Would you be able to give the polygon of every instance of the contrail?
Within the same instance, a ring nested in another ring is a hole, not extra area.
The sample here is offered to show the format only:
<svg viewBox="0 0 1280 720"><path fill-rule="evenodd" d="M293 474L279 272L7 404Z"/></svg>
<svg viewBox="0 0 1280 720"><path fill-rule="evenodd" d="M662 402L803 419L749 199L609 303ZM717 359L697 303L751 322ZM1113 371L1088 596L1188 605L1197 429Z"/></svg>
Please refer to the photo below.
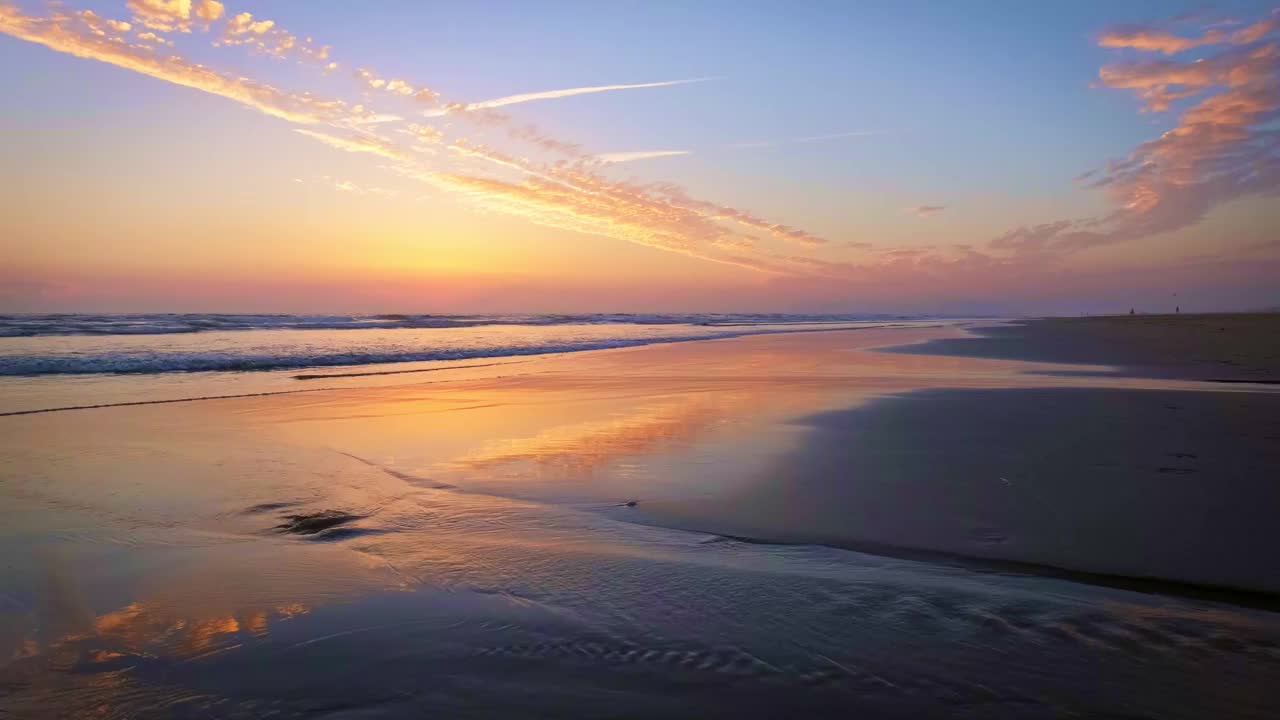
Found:
<svg viewBox="0 0 1280 720"><path fill-rule="evenodd" d="M683 150L661 150L657 151L642 151L622 152L602 153L594 156L595 159L607 163L619 163L645 159L665 157L685 155L691 154L691 151Z"/></svg>
<svg viewBox="0 0 1280 720"><path fill-rule="evenodd" d="M699 78L648 83L593 86L518 94L471 103L453 104L440 108L426 111L424 114L429 117L438 117L453 112L463 112L494 108L533 101L562 98L578 95L620 90L662 87L702 82L712 78Z"/></svg>

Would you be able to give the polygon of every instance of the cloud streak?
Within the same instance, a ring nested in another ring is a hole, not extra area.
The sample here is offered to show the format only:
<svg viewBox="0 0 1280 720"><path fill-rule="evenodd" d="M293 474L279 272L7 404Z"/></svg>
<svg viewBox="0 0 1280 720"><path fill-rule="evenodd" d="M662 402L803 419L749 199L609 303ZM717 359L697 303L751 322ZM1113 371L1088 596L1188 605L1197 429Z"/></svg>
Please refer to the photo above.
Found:
<svg viewBox="0 0 1280 720"><path fill-rule="evenodd" d="M510 95L493 99L468 103L452 103L442 108L426 111L426 115L430 117L442 116L451 113L463 113L490 109L529 102L570 97L580 95L625 90L664 87L703 82L709 78L699 78L646 83L590 86Z"/></svg>
<svg viewBox="0 0 1280 720"><path fill-rule="evenodd" d="M358 134L342 136L333 135L296 127L293 131L321 142L326 145L346 152L372 154L395 160L404 160L408 158L408 154L398 148L392 143L382 138L369 134Z"/></svg>
<svg viewBox="0 0 1280 720"><path fill-rule="evenodd" d="M230 99L269 115L302 124L338 121L350 115L346 104L340 101L326 101L307 94L291 94L269 85L234 75L224 74L174 55L159 57L153 46L131 42L121 31L91 26L87 20L93 11L58 15L47 18L28 16L12 5L0 5L0 32L65 53L110 64L161 80Z"/></svg>
<svg viewBox="0 0 1280 720"><path fill-rule="evenodd" d="M397 128L415 141L406 149L371 129L404 122L399 117L340 100L323 100L306 93L289 93L242 76L222 73L173 54L161 58L153 46L128 40L129 23L107 20L88 12L32 17L9 5L0 5L0 31L62 52L119 66L154 78L218 95L303 127L293 128L300 134L342 152L372 155L391 161L385 167L404 176L459 195L484 208L523 217L537 224L628 241L704 260L774 274L805 274L827 269L823 262L769 250L761 243L777 241L815 247L827 240L800 229L761 218L748 211L694 198L678 186L667 183L644 185L608 179L595 171L612 162L670 155L689 151L639 151L592 156L573 144L555 139L531 125L515 126L491 108L522 102L614 90L677 85L694 80L570 89L514 96L480 103L467 116L481 122L505 127L508 137L530 143L537 149L567 158L548 165L461 138L446 143L441 129L409 124ZM271 22L243 13L227 18L216 36L220 45L244 45L273 56L290 35ZM515 176L511 179L472 174L467 169L444 171L426 164L440 146L454 159L482 163L496 173ZM369 70L357 75L368 88L407 98L412 88L404 81L386 80ZM174 22L186 18L198 28L199 10L187 13L178 5ZM362 191L352 183L335 181L334 188L351 192Z"/></svg>
<svg viewBox="0 0 1280 720"><path fill-rule="evenodd" d="M1101 33L1098 39L1099 46L1110 48L1129 48L1138 50L1158 52L1168 55L1180 53L1190 49L1227 43L1235 45L1251 44L1260 40L1280 27L1280 15L1273 13L1272 17L1261 20L1234 32L1228 32L1214 28L1208 29L1201 37L1189 38L1175 35L1161 28L1149 25L1127 25L1113 27Z"/></svg>
<svg viewBox="0 0 1280 720"><path fill-rule="evenodd" d="M597 160L606 163L620 163L648 159L687 155L692 153L687 150L659 150L657 151L639 151L602 153L592 156Z"/></svg>

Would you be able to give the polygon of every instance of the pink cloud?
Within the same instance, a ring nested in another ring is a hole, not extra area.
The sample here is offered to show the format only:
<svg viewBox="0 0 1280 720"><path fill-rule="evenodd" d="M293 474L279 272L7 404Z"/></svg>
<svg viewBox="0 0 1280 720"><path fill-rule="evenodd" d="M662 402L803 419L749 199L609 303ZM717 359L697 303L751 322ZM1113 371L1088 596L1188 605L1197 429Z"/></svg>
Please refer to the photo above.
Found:
<svg viewBox="0 0 1280 720"><path fill-rule="evenodd" d="M1216 27L1209 28L1199 37L1189 38L1176 35L1158 27L1147 25L1132 25L1116 26L1101 33L1097 41L1101 47L1114 48L1128 48L1171 55L1195 48L1226 43L1238 45L1254 43L1280 27L1280 18L1274 15L1233 32L1227 32Z"/></svg>
<svg viewBox="0 0 1280 720"><path fill-rule="evenodd" d="M1276 193L1280 188L1280 131L1273 126L1280 117L1280 22L1275 15L1230 33L1214 30L1182 44L1160 34L1112 31L1101 38L1099 44L1173 54L1189 47L1219 47L1217 53L1191 60L1156 59L1123 61L1101 67L1098 78L1103 87L1130 91L1142 101L1144 112L1167 112L1177 101L1190 101L1174 128L1136 147L1127 157L1077 178L1105 192L1115 208L1103 217L1076 220L1062 220L1014 229L989 242L990 249L1024 255L1066 254L1100 245L1128 241L1185 228L1199 222L1211 209L1238 198Z"/></svg>

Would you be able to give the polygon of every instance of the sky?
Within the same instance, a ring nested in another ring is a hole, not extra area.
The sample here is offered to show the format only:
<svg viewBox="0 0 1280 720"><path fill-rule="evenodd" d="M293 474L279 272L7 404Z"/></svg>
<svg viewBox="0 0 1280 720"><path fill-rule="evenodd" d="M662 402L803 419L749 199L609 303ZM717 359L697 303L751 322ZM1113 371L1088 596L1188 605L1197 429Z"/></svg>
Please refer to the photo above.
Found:
<svg viewBox="0 0 1280 720"><path fill-rule="evenodd" d="M1280 11L1273 2L809 2L341 2L334 0L121 0L110 2L0 0L0 173L0 312L847 312L1027 314L1250 309L1280 306Z"/></svg>

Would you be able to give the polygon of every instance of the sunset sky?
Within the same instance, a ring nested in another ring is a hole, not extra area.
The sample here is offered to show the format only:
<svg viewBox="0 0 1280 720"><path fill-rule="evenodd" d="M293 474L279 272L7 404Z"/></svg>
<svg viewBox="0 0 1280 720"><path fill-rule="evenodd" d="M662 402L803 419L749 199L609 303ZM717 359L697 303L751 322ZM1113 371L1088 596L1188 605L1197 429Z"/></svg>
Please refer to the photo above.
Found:
<svg viewBox="0 0 1280 720"><path fill-rule="evenodd" d="M260 311L315 312L755 311L1056 313L1260 308L1280 305L1280 13L1273 2L995 2L757 3L727 2L343 2L324 0L126 0L107 2L0 0L0 145L5 191L0 200L0 311Z"/></svg>

